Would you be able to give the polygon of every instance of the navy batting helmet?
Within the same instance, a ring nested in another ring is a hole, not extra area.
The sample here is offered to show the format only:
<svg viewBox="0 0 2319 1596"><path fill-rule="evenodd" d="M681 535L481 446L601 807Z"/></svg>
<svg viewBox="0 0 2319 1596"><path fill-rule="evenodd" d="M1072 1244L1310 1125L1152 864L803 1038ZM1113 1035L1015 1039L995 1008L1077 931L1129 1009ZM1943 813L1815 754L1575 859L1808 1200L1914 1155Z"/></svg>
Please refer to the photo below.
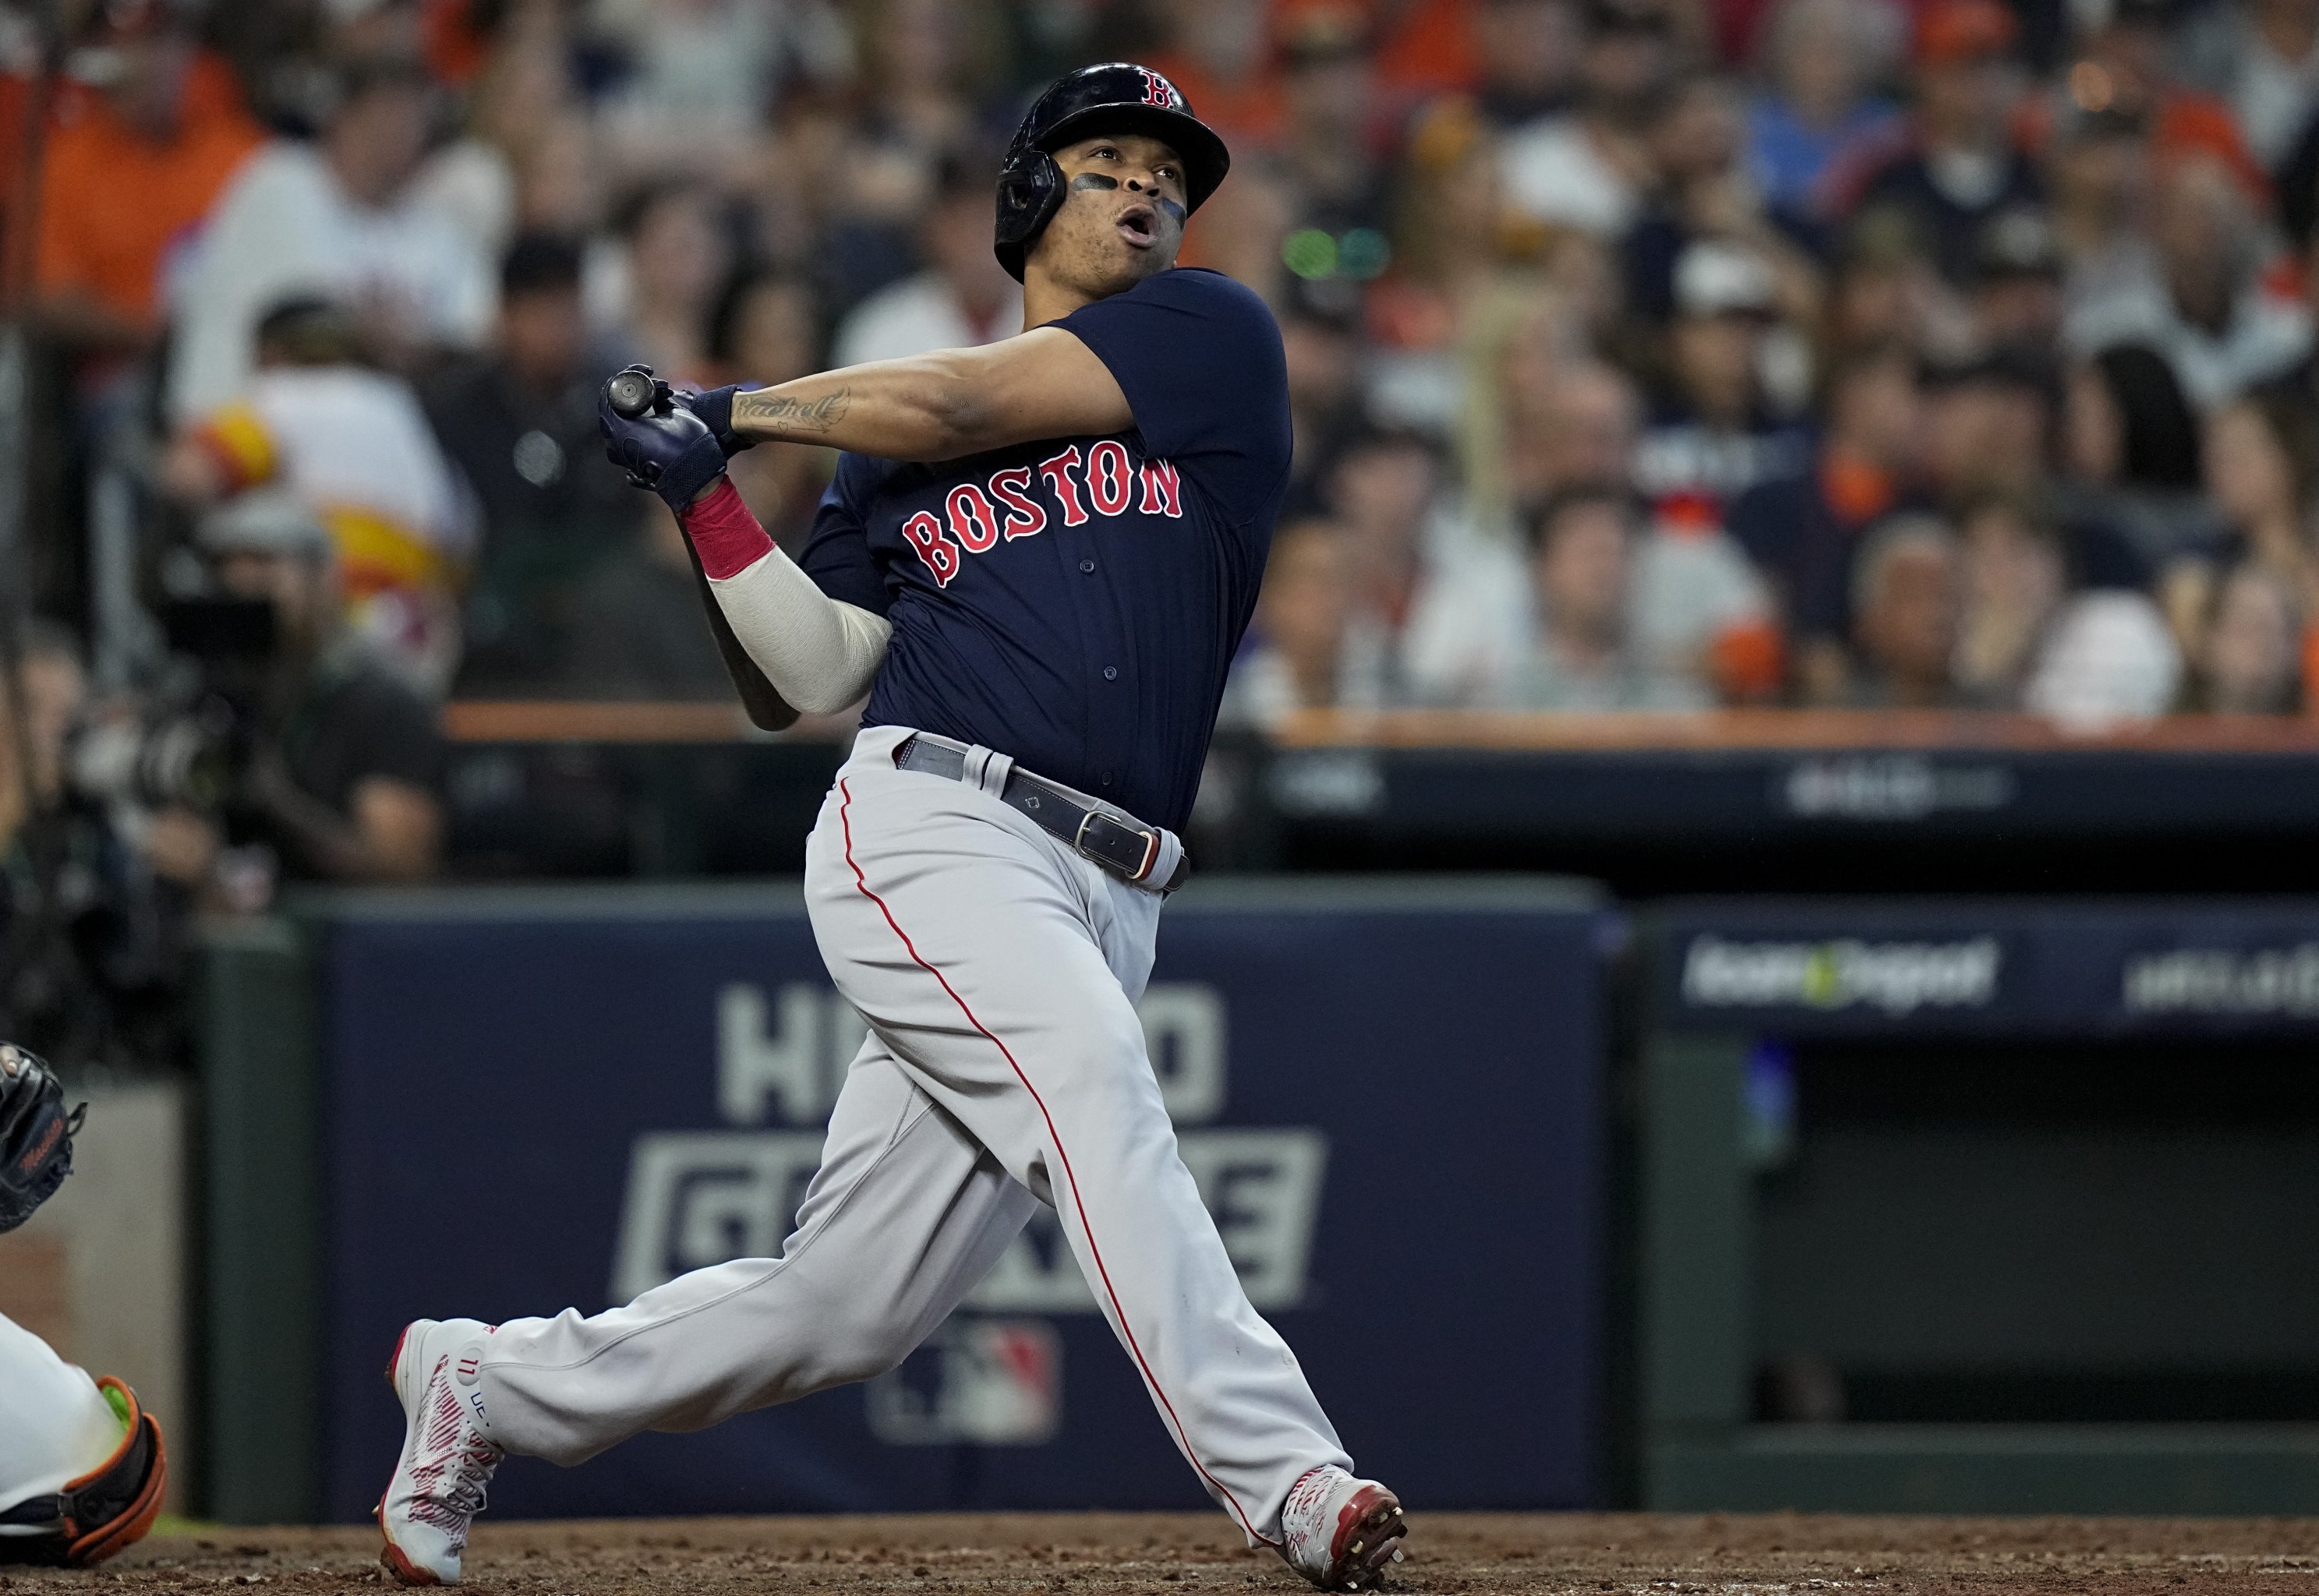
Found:
<svg viewBox="0 0 2319 1596"><path fill-rule="evenodd" d="M1223 180L1230 165L1230 152L1220 137L1198 120L1182 94L1165 77L1145 67L1118 62L1085 67L1057 80L1033 104L1013 138L998 181L994 253L1011 275L1021 281L1027 251L1061 203L1067 186L1051 150L1101 131L1143 134L1167 141L1184 160L1187 212L1196 211Z"/></svg>

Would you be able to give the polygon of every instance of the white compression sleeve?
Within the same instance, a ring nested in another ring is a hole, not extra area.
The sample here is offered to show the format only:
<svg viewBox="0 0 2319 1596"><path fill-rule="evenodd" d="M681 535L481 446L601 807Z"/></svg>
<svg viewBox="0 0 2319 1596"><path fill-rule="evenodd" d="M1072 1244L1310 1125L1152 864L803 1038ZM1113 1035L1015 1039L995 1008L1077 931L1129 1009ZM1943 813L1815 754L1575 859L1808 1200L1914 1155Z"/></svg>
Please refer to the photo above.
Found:
<svg viewBox="0 0 2319 1596"><path fill-rule="evenodd" d="M892 629L886 618L825 595L788 555L774 547L733 576L710 580L710 588L735 637L785 701L800 712L832 714L859 700L868 690L884 657Z"/></svg>

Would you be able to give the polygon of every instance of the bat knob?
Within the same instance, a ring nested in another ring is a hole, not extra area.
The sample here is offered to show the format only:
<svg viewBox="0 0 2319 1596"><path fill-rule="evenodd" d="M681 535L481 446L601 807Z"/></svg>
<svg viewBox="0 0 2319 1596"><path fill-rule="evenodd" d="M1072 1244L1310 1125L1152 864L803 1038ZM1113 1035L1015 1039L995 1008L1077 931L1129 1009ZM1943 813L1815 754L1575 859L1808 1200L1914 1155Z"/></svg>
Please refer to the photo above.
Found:
<svg viewBox="0 0 2319 1596"><path fill-rule="evenodd" d="M655 405L657 385L653 378L639 373L625 371L611 377L607 385L607 398L613 410L624 419L636 419L650 412Z"/></svg>

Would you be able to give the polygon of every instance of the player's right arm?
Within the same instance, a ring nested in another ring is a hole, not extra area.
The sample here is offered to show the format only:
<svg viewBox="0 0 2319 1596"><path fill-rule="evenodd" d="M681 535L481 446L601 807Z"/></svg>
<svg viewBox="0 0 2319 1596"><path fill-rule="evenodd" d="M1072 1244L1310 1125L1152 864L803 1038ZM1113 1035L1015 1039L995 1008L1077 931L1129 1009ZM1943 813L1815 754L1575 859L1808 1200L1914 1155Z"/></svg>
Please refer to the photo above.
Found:
<svg viewBox="0 0 2319 1596"><path fill-rule="evenodd" d="M660 400L636 416L613 408L614 383L609 383L598 407L609 459L627 471L633 484L656 492L679 518L708 600L711 627L753 722L775 730L792 722L795 711L832 714L864 695L882 662L891 629L883 614L883 588L843 485L847 472L824 500L806 556L817 573L811 577L775 546L727 478L724 448L706 421L662 389Z"/></svg>
<svg viewBox="0 0 2319 1596"><path fill-rule="evenodd" d="M830 595L772 542L727 478L721 477L678 514L719 618L786 705L809 714L833 714L860 700L868 690L884 657L892 627L882 615ZM817 520L817 543L830 536L826 524L844 507L826 502Z"/></svg>
<svg viewBox="0 0 2319 1596"><path fill-rule="evenodd" d="M1108 367L1078 337L1058 326L1044 326L989 345L845 367L731 396L730 429L737 440L815 443L876 457L917 462L941 461L1045 438L1117 433L1135 424L1127 399Z"/></svg>

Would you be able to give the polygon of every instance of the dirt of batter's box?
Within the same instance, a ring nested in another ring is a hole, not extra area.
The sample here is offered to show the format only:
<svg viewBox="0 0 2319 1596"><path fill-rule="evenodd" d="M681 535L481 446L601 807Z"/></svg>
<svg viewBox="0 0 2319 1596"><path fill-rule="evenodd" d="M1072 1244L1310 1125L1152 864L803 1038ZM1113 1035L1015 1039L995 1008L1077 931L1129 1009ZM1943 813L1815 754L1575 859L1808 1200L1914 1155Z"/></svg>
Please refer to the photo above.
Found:
<svg viewBox="0 0 2319 1596"><path fill-rule="evenodd" d="M1480 1596L1515 1591L1694 1596L1816 1592L2157 1592L2238 1591L2319 1596L2319 1519L1970 1519L1779 1515L1754 1516L1412 1514L1409 1561L1394 1572L1391 1590ZM721 1596L782 1591L1098 1594L1116 1591L1299 1591L1305 1587L1268 1551L1250 1553L1215 1515L992 1514L482 1524L468 1555L466 1588L485 1596ZM276 1528L153 1537L95 1572L0 1568L0 1591L24 1594L98 1589L109 1596L266 1586L255 1596L383 1596L375 1532L367 1528Z"/></svg>

